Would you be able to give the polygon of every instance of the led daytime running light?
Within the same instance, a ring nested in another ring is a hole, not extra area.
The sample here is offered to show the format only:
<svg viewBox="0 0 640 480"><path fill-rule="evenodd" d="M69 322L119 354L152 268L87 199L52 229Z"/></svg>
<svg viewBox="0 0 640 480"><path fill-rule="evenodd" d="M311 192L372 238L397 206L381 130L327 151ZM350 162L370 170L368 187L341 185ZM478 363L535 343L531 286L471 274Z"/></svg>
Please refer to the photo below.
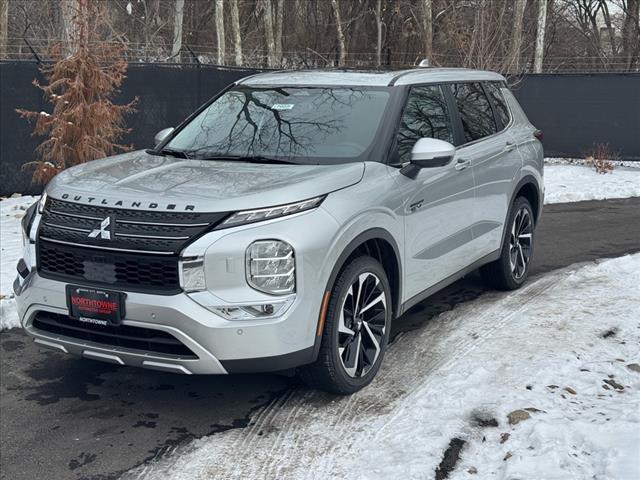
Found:
<svg viewBox="0 0 640 480"><path fill-rule="evenodd" d="M251 223L281 217L308 210L316 207L324 200L325 196L319 196L304 201L272 207L237 212L232 215L221 224L221 227L228 227Z"/></svg>

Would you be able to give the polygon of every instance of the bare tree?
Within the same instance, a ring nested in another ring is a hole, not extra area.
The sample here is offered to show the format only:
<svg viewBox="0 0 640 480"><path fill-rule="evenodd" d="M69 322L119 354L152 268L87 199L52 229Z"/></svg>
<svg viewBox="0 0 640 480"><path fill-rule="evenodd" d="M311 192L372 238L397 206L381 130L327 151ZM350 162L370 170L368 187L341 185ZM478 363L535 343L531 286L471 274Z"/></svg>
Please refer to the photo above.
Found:
<svg viewBox="0 0 640 480"><path fill-rule="evenodd" d="M171 53L171 57L180 62L180 54L182 47L183 22L184 16L184 6L185 0L175 0L174 22L173 35L173 39Z"/></svg>
<svg viewBox="0 0 640 480"><path fill-rule="evenodd" d="M523 22L526 4L526 0L514 0L514 11L513 24L511 36L511 40L507 62L505 66L505 70L515 73L519 72L520 66L520 58L522 42L522 32Z"/></svg>
<svg viewBox="0 0 640 480"><path fill-rule="evenodd" d="M433 52L433 28L432 5L432 0L422 0L422 25L423 31L424 53L425 58L432 62Z"/></svg>
<svg viewBox="0 0 640 480"><path fill-rule="evenodd" d="M616 57L618 54L618 46L616 37L607 1L605 0L600 0L600 10L603 16L605 22L606 28L608 34L609 48L609 53L612 57Z"/></svg>
<svg viewBox="0 0 640 480"><path fill-rule="evenodd" d="M276 0L275 28L274 40L275 44L275 55L278 63L281 64L283 55L283 30L284 8L284 0Z"/></svg>
<svg viewBox="0 0 640 480"><path fill-rule="evenodd" d="M627 0L623 2L624 20L622 30L622 55L625 68L630 71L640 62L640 0Z"/></svg>
<svg viewBox="0 0 640 480"><path fill-rule="evenodd" d="M215 22L216 26L217 48L217 63L222 66L225 62L225 55L226 51L225 44L224 16L224 4L223 0L216 0L215 7Z"/></svg>
<svg viewBox="0 0 640 480"><path fill-rule="evenodd" d="M376 66L380 67L382 63L382 33L383 29L382 14L382 0L377 0L375 12L376 26Z"/></svg>
<svg viewBox="0 0 640 480"><path fill-rule="evenodd" d="M0 0L0 57L2 58L6 57L8 42L8 0Z"/></svg>
<svg viewBox="0 0 640 480"><path fill-rule="evenodd" d="M79 7L78 4L78 0L60 0L61 19L60 38L64 54L68 55L73 53L72 46L74 42L73 39L76 38L79 33L77 30L78 24L75 20Z"/></svg>
<svg viewBox="0 0 640 480"><path fill-rule="evenodd" d="M240 27L240 18L237 0L231 0L231 18L233 37L234 41L235 63L238 67L239 66L243 65L242 42L242 37Z"/></svg>
<svg viewBox="0 0 640 480"><path fill-rule="evenodd" d="M277 66L275 41L274 36L273 23L272 4L271 0L260 0L260 4L262 8L263 18L263 24L267 49L267 64L269 67L273 67Z"/></svg>
<svg viewBox="0 0 640 480"><path fill-rule="evenodd" d="M546 28L547 6L547 0L538 0L538 12L537 21L536 40L534 58L534 67L533 69L534 73L541 73L542 69L544 52L544 44Z"/></svg>
<svg viewBox="0 0 640 480"><path fill-rule="evenodd" d="M333 11L336 23L336 28L338 47L338 67L344 67L346 62L346 55L345 38L342 25L339 5L338 0L331 0L332 6Z"/></svg>

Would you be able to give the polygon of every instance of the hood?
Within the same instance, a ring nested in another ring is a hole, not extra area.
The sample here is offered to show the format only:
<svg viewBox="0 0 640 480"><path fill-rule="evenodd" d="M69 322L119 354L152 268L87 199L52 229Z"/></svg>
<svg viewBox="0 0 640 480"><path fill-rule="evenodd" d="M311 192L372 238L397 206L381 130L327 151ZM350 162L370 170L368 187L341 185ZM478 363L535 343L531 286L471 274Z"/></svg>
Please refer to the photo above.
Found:
<svg viewBox="0 0 640 480"><path fill-rule="evenodd" d="M192 160L149 155L144 151L136 151L83 164L61 172L46 187L47 194L55 198L81 203L126 208L209 212L234 211L286 204L314 197L344 188L359 182L364 174L364 162L330 165L259 164L234 161L218 161Z"/></svg>

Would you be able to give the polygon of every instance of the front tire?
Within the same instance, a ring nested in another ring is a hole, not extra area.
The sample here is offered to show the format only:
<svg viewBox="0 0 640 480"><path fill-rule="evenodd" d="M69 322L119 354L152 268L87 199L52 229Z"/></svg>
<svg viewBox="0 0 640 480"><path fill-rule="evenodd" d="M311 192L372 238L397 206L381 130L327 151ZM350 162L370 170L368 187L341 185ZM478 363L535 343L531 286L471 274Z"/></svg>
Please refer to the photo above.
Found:
<svg viewBox="0 0 640 480"><path fill-rule="evenodd" d="M313 364L303 367L300 371L301 378L311 387L343 395L354 393L369 384L378 372L384 356L389 336L392 307L391 291L386 273L380 263L367 255L355 259L344 268L338 276L330 294L318 358Z"/></svg>
<svg viewBox="0 0 640 480"><path fill-rule="evenodd" d="M507 220L507 230L499 259L482 267L480 271L484 281L493 287L502 290L512 290L520 288L528 277L530 264L533 257L534 239L535 228L533 212L529 201L523 197L517 197L513 204Z"/></svg>

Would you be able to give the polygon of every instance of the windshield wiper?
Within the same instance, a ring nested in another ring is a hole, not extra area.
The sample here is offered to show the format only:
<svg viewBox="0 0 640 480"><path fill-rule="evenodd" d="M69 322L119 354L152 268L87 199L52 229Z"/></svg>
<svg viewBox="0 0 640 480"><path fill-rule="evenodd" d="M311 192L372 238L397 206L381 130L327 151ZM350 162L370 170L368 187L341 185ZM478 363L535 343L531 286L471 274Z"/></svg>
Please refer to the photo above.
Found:
<svg viewBox="0 0 640 480"><path fill-rule="evenodd" d="M190 159L191 157L187 151L179 150L168 148L164 148L160 150L150 149L146 149L146 153L153 155L160 156L164 156L169 155L177 158Z"/></svg>
<svg viewBox="0 0 640 480"><path fill-rule="evenodd" d="M250 163L256 163L263 164L267 163L282 164L297 164L299 163L289 160L272 157L265 156L261 155L239 156L227 155L211 155L213 156L199 157L196 159L203 160L211 160L234 161L238 161Z"/></svg>

